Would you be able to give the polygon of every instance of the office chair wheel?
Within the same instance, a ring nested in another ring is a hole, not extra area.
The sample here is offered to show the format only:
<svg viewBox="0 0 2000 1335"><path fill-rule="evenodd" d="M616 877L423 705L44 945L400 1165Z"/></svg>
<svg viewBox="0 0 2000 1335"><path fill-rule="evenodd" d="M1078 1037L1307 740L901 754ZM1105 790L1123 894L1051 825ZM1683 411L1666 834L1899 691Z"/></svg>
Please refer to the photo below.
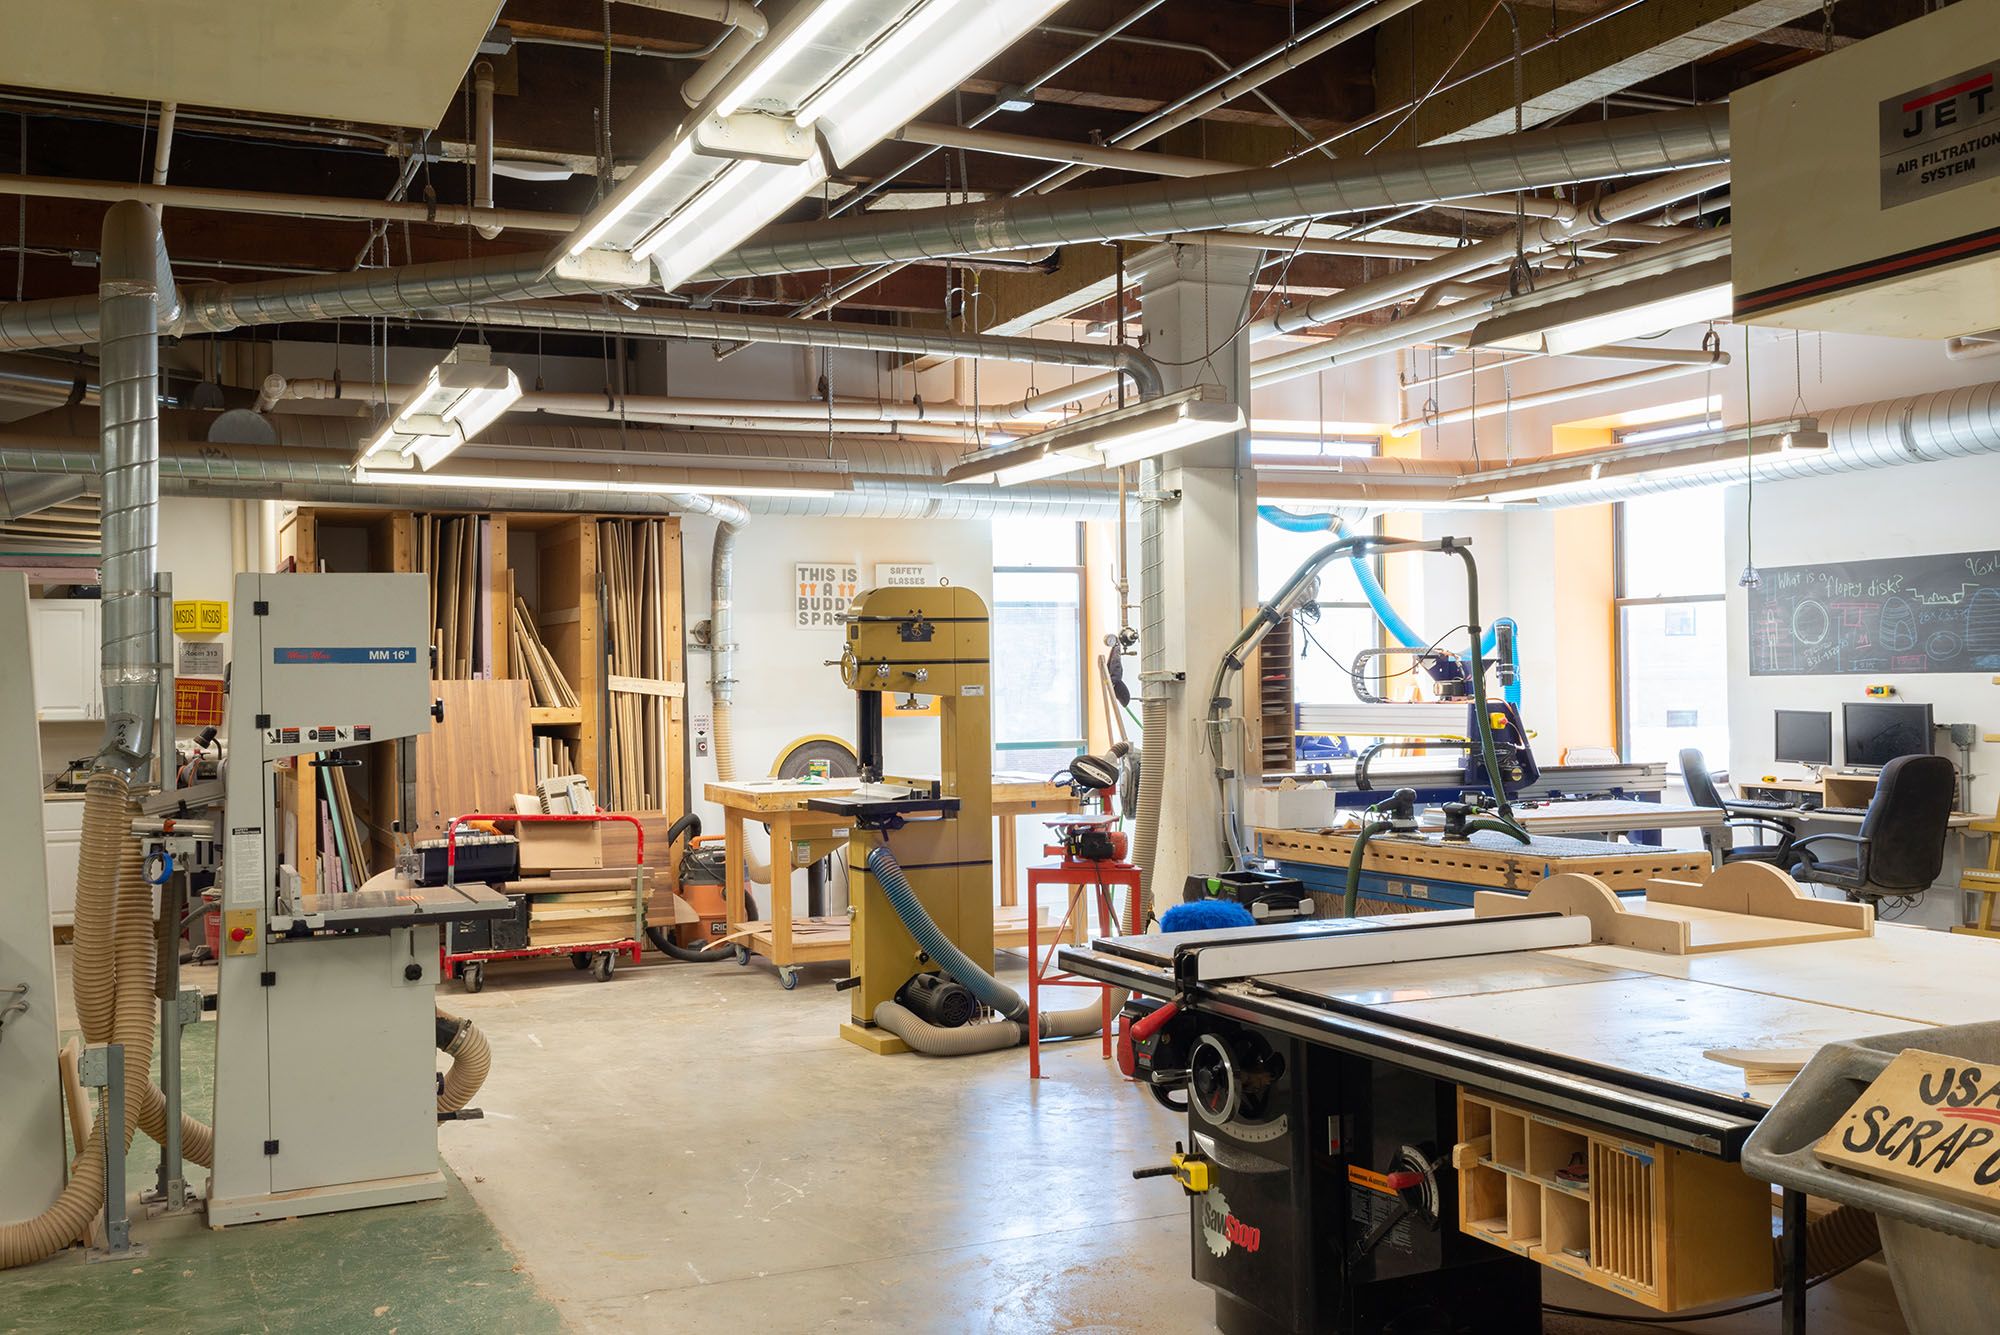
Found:
<svg viewBox="0 0 2000 1335"><path fill-rule="evenodd" d="M753 957L753 952L746 945L739 945L735 947L736 953L736 961L739 966L747 966Z"/></svg>
<svg viewBox="0 0 2000 1335"><path fill-rule="evenodd" d="M596 956L590 966L594 979L599 982L608 982L612 977L615 970L615 956L607 951Z"/></svg>
<svg viewBox="0 0 2000 1335"><path fill-rule="evenodd" d="M587 952L572 952L570 958L573 968L580 971L590 968L592 964L592 956Z"/></svg>
<svg viewBox="0 0 2000 1335"><path fill-rule="evenodd" d="M783 989L789 991L794 990L797 984L799 975L798 968L791 966L780 967L778 974L779 980Z"/></svg>
<svg viewBox="0 0 2000 1335"><path fill-rule="evenodd" d="M471 995L480 992L483 988L483 965L475 962L461 965L459 969L459 978L463 991Z"/></svg>

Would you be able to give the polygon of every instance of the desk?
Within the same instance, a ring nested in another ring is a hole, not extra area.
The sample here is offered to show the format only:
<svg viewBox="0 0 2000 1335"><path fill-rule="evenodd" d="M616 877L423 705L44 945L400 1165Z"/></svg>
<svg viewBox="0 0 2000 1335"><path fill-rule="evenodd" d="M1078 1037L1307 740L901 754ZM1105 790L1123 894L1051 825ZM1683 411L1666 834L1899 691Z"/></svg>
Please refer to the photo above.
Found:
<svg viewBox="0 0 2000 1335"><path fill-rule="evenodd" d="M706 784L705 798L722 806L725 814L725 910L727 930L747 952L767 957L779 968L781 981L791 987L797 964L848 959L851 936L846 916L794 922L791 871L810 866L845 846L851 822L843 815L807 810L808 799L856 788L858 780L836 779L815 785L782 778ZM1074 812L1079 804L1069 789L1036 776L999 774L993 777L992 808L1001 825L997 845L1003 909L1015 907L1014 884L1018 852L1013 823L1017 816L1039 811L1054 814ZM770 917L755 921L745 918L743 872L746 822L760 822L770 830L772 874ZM1024 915L996 916L995 947L1019 947L1029 944L1028 924ZM1055 928L1043 923L1036 934L1042 941L1053 941Z"/></svg>

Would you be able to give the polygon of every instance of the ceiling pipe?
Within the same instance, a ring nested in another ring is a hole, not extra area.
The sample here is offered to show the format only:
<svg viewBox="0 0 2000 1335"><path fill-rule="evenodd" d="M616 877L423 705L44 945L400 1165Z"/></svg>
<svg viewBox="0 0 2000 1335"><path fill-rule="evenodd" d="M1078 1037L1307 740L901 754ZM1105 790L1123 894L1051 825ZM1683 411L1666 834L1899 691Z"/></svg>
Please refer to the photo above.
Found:
<svg viewBox="0 0 2000 1335"><path fill-rule="evenodd" d="M1244 171L1243 164L1128 149L1081 144L1061 140L914 121L889 137L895 141L937 148L957 149L1010 157L1087 166L1160 177L1191 178Z"/></svg>
<svg viewBox="0 0 2000 1335"><path fill-rule="evenodd" d="M1708 360L1695 364L1672 364L1610 377L1521 394L1509 398L1481 402L1399 422L1390 431L1398 435L1519 411L1548 406L1590 396L1627 390L1707 371L1730 364L1728 353L1717 352Z"/></svg>
<svg viewBox="0 0 2000 1335"><path fill-rule="evenodd" d="M1191 180L1171 180L926 210L888 211L858 217L772 227L710 266L709 278L753 277L1028 247L1042 247L1254 225L1331 214L1434 203L1459 197L1719 163L1728 159L1727 108L1708 108L1571 124L1552 129L1329 162L1318 161Z"/></svg>
<svg viewBox="0 0 2000 1335"><path fill-rule="evenodd" d="M1328 16L1306 32L1271 49L1247 67L1210 85L1207 89L1111 137L1110 143L1117 147L1139 147L1206 116L1235 100L1310 62L1412 8L1419 0L1382 0L1372 5L1348 5L1342 12ZM1074 166L1055 174L1033 187L1037 193L1047 195L1090 171L1088 166Z"/></svg>
<svg viewBox="0 0 2000 1335"><path fill-rule="evenodd" d="M579 224L580 215L475 207L443 202L433 207L422 203L312 195L278 194L251 191L157 183L150 185L9 174L0 174L0 195L110 202L130 198L156 206L282 217L425 223L447 226L475 225L486 236L489 226L497 236L501 228L566 235Z"/></svg>
<svg viewBox="0 0 2000 1335"><path fill-rule="evenodd" d="M1460 248L1454 245L1431 245L1377 241L1220 230L1171 234L1161 239L1170 244L1204 245L1220 248L1261 250L1283 255L1296 253L1410 260L1427 260L1447 255Z"/></svg>
<svg viewBox="0 0 2000 1335"><path fill-rule="evenodd" d="M680 90L683 101L691 108L701 105L720 84L755 47L768 36L768 22L759 11L743 0L723 1L729 17L715 20L730 23L731 28L712 52L685 80ZM643 7L668 9L676 0L631 0ZM686 0L687 4L699 4L702 0Z"/></svg>
<svg viewBox="0 0 2000 1335"><path fill-rule="evenodd" d="M630 7L709 20L744 32L754 41L763 39L768 33L767 21L751 0L617 0Z"/></svg>
<svg viewBox="0 0 2000 1335"><path fill-rule="evenodd" d="M161 106L156 135L152 174L152 183L156 186L164 186L168 178L171 152L177 114L177 103L167 100Z"/></svg>
<svg viewBox="0 0 2000 1335"><path fill-rule="evenodd" d="M505 228L490 219L494 204L494 109L495 75L491 62L480 60L474 66L473 78L475 119L473 212L489 214L488 219L475 224L478 235L489 240L499 237Z"/></svg>
<svg viewBox="0 0 2000 1335"><path fill-rule="evenodd" d="M1499 297L1480 297L1386 324L1347 331L1335 337L1252 362L1253 387L1262 387L1422 342L1440 342L1468 335L1497 307ZM1716 229L1688 239L1587 267L1573 282L1587 282L1593 285L1615 282L1622 270L1649 274L1709 261L1728 254L1729 236L1727 229ZM1558 291L1561 284L1542 290Z"/></svg>

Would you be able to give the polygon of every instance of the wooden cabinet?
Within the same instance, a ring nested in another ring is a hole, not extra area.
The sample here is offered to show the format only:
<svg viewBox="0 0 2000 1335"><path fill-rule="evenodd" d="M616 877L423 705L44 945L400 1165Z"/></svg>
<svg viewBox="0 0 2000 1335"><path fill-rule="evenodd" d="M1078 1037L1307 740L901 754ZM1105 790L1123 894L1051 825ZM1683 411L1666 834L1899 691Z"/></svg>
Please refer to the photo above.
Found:
<svg viewBox="0 0 2000 1335"><path fill-rule="evenodd" d="M54 924L63 927L73 926L76 882L79 865L84 804L81 799L55 798L43 802L44 852L51 917Z"/></svg>
<svg viewBox="0 0 2000 1335"><path fill-rule="evenodd" d="M101 604L95 600L32 599L29 620L37 717L44 722L95 720L103 716L100 668Z"/></svg>

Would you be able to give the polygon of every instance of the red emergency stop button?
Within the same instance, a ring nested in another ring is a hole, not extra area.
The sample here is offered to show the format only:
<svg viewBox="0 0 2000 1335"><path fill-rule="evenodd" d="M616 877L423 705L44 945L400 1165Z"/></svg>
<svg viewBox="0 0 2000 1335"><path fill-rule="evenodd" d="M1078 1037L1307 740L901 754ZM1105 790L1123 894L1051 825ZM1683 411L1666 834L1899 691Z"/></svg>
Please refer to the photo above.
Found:
<svg viewBox="0 0 2000 1335"><path fill-rule="evenodd" d="M230 937L231 941L239 943L247 940L250 934L248 930L242 927L238 927L231 930Z"/></svg>

